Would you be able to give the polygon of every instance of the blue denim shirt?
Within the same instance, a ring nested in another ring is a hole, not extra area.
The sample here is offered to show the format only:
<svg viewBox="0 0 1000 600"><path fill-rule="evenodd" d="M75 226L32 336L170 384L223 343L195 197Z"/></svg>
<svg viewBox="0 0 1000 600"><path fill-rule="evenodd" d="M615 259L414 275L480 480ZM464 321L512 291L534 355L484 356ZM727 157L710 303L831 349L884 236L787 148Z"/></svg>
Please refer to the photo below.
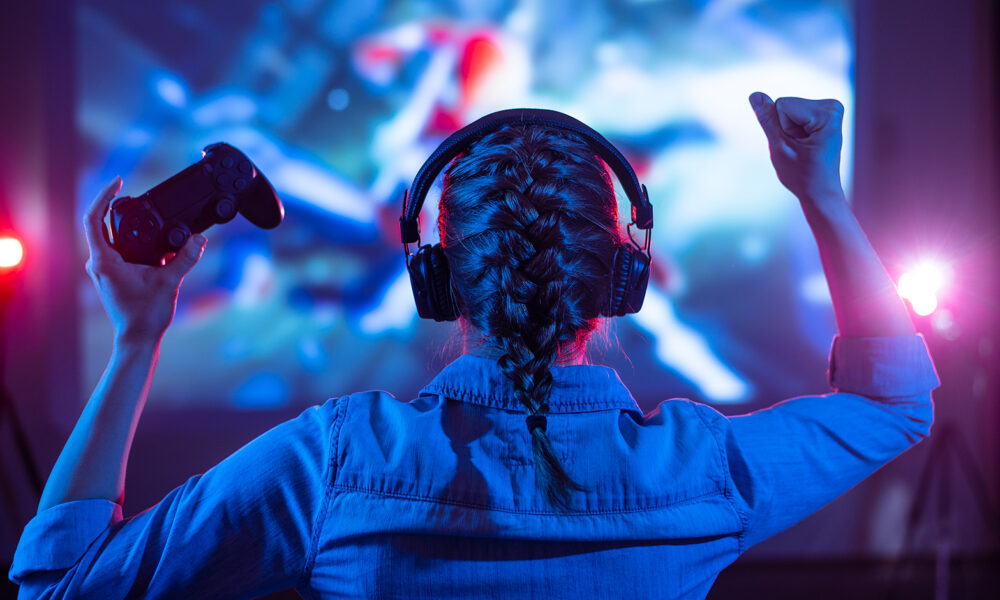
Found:
<svg viewBox="0 0 1000 600"><path fill-rule="evenodd" d="M887 338L834 338L828 375L834 393L794 398L751 414L728 418L705 405L682 399L665 400L645 416L612 368L586 365L555 367L547 432L568 473L589 490L574 497L570 514L556 514L535 491L531 444L523 412L494 359L465 354L446 367L410 402L381 391L367 391L329 400L273 428L203 474L196 475L146 511L123 521L121 505L105 500L71 501L43 510L25 526L9 575L25 597L149 598L252 597L295 586L305 598L637 598L704 598L718 573L752 545L792 525L837 497L928 434L932 423L931 390L940 384L922 336Z"/></svg>

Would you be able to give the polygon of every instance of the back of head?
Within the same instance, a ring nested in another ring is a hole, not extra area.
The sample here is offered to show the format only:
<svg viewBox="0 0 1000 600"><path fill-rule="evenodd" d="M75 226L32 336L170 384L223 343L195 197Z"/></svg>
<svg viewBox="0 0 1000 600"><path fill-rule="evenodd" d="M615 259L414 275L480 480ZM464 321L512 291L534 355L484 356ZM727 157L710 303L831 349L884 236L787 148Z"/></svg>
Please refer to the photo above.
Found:
<svg viewBox="0 0 1000 600"><path fill-rule="evenodd" d="M507 125L475 142L446 172L440 205L439 230L461 317L478 330L486 347L494 352L528 414L545 416L552 379L550 367L566 354L579 355L599 322L600 309L611 302L610 280L617 245L621 243L614 188L606 167L585 141L571 131L535 125ZM554 507L566 509L570 489L583 489L567 475L554 454L542 421L535 417L531 428L537 487Z"/></svg>

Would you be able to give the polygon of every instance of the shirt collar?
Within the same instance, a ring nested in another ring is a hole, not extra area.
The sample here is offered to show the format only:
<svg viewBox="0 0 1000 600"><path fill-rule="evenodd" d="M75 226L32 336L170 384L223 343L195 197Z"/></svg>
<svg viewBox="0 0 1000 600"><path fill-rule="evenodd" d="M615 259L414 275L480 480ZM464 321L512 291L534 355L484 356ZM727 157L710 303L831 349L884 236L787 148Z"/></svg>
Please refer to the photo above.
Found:
<svg viewBox="0 0 1000 600"><path fill-rule="evenodd" d="M596 365L552 366L551 371L553 382L548 400L549 413L570 413L618 409L634 411L641 417L642 411L613 368ZM450 397L460 401L520 412L525 410L524 406L513 397L514 385L503 373L495 359L469 354L464 354L441 370L420 392Z"/></svg>

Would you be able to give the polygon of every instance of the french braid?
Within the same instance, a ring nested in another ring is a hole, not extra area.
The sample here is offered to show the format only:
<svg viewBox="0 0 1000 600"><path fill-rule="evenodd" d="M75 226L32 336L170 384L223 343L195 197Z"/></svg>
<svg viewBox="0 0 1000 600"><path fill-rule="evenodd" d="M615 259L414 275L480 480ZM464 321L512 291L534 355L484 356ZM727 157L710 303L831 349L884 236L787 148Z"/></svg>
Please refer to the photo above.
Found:
<svg viewBox="0 0 1000 600"><path fill-rule="evenodd" d="M536 487L554 508L569 510L571 490L584 491L564 470L546 433L547 400L554 380L549 370L563 352L579 352L599 322L599 308L610 302L609 280L616 243L621 243L614 190L606 167L582 139L569 132L540 126L507 126L477 141L467 152L457 158L445 174L438 224L461 314L499 354L500 369L513 383L517 400L526 408L532 440Z"/></svg>

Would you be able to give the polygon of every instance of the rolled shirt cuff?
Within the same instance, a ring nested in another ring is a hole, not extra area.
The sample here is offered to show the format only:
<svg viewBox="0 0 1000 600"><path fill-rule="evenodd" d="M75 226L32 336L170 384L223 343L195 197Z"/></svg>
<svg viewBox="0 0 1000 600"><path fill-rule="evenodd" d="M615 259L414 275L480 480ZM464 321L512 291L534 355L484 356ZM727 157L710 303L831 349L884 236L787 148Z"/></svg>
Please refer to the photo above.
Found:
<svg viewBox="0 0 1000 600"><path fill-rule="evenodd" d="M11 581L19 584L22 577L33 572L68 569L78 562L89 547L107 528L123 519L121 505L105 499L88 499L62 503L51 507L39 513L27 523L19 540L8 576Z"/></svg>
<svg viewBox="0 0 1000 600"><path fill-rule="evenodd" d="M899 397L925 394L941 385L924 338L920 333L910 336L888 337L851 337L835 336L831 349L828 376L829 385L836 391L876 397Z"/></svg>

